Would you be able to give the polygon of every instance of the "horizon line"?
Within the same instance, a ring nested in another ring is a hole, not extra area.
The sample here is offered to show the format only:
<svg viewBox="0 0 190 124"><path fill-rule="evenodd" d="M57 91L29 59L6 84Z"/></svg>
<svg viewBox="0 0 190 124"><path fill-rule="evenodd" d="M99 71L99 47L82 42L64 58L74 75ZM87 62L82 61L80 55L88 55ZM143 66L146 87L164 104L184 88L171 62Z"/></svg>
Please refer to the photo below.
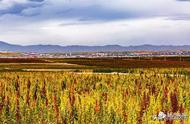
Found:
<svg viewBox="0 0 190 124"><path fill-rule="evenodd" d="M182 46L190 46L190 44L184 44L180 45L174 44L175 45L169 44L163 44L157 45L159 44L142 44L136 45L138 44L134 45L127 45L115 44L111 44L97 45L82 45L76 44L70 45L66 45L52 44L38 44L24 45L18 44L7 42L0 40L0 42L10 45L16 45L25 47L30 46L53 46L68 47L74 46L89 47L98 47L111 46L115 46L126 47L130 47L145 46L159 46L157 47L162 46L173 46L171 47L179 46L177 47Z"/></svg>

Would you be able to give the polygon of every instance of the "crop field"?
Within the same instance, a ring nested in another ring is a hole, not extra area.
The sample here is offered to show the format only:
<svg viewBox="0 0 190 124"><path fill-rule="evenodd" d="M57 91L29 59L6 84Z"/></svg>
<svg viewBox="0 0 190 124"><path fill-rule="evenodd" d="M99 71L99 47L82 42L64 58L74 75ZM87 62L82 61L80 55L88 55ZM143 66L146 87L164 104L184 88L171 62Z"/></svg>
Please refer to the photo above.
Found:
<svg viewBox="0 0 190 124"><path fill-rule="evenodd" d="M152 69L132 69L126 74L121 73L115 74L94 74L67 72L0 72L0 123L15 124L189 124L190 120L187 116L190 115L190 80L188 71L179 68L177 69L172 68L170 69L158 69L154 68ZM161 112L173 114L186 115L184 118L179 119L167 119L163 120L155 117Z"/></svg>
<svg viewBox="0 0 190 124"><path fill-rule="evenodd" d="M55 69L56 70L60 70L64 71L71 70L75 72L85 71L89 70L93 72L128 72L129 69L140 68L190 68L190 57L139 57L126 57L124 58L0 58L0 71L21 71L34 70L34 71L38 70L42 70L42 69L47 71Z"/></svg>
<svg viewBox="0 0 190 124"><path fill-rule="evenodd" d="M74 64L90 66L113 68L179 68L190 67L190 61L187 59L183 58L181 58L185 60L183 61L178 60L175 58L170 58L170 57L165 60L162 58L153 58L152 60L148 58L145 57L145 58L109 58L80 58L62 59L49 59L54 62L60 62L58 63L64 62Z"/></svg>

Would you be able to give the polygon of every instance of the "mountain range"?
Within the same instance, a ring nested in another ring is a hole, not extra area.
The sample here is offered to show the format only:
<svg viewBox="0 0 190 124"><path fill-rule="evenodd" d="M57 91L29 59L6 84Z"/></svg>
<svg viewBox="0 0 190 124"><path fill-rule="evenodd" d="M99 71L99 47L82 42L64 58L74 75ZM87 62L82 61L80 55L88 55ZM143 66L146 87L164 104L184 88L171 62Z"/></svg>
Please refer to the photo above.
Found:
<svg viewBox="0 0 190 124"><path fill-rule="evenodd" d="M2 41L0 41L0 51L17 52L31 52L48 53L52 53L69 52L104 52L108 51L112 52L123 51L145 51L143 50L150 51L156 51L173 50L190 50L190 45L177 46L169 45L158 45L160 46L154 45L148 45L130 46L110 45L100 46L89 46L73 45L69 46L51 45L29 45L25 46L19 45L10 44Z"/></svg>

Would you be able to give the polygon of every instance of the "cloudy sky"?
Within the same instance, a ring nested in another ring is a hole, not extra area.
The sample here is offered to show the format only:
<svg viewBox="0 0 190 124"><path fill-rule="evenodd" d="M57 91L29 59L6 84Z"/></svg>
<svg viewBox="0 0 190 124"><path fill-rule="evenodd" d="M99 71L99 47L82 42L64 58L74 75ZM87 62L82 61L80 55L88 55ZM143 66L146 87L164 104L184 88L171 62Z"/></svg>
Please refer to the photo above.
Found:
<svg viewBox="0 0 190 124"><path fill-rule="evenodd" d="M190 45L190 0L0 0L0 41L4 41L11 43L24 45L35 44L46 44L69 45L108 45L115 44L127 46L132 45L150 44L159 45Z"/></svg>

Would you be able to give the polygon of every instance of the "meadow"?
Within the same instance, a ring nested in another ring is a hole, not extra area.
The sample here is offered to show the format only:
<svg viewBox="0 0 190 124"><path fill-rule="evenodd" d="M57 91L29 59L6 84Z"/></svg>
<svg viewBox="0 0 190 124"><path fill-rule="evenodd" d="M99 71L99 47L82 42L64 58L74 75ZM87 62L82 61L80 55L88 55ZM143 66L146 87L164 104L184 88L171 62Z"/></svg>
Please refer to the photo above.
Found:
<svg viewBox="0 0 190 124"><path fill-rule="evenodd" d="M151 68L147 69L131 69L126 73L104 74L106 73L98 74L100 73L95 74L68 72L0 72L0 123L15 124L190 124L190 119L188 118L176 120L156 120L153 115L157 115L161 112L173 114L183 114L190 115L190 80L188 71L180 68L161 69L155 68Z"/></svg>

